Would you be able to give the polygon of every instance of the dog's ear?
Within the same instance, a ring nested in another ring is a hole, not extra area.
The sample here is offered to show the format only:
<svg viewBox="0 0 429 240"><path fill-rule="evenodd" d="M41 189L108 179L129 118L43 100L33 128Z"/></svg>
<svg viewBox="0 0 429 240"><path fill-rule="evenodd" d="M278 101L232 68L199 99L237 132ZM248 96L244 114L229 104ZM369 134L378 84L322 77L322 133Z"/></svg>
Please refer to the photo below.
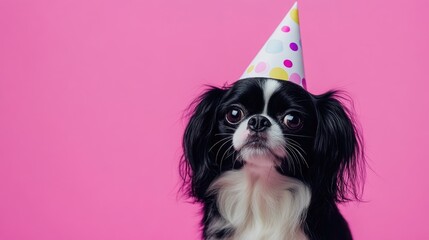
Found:
<svg viewBox="0 0 429 240"><path fill-rule="evenodd" d="M217 126L217 120L216 116L218 107L222 97L226 91L226 90L214 87L212 87L195 100L191 107L196 106L191 114L189 122L185 130L183 141L183 146L184 154L181 163L181 174L187 193L198 201L202 201L210 183L218 173L216 172L218 168L212 166L216 163L210 161L209 154L209 146L211 146L213 139L215 130Z"/></svg>
<svg viewBox="0 0 429 240"><path fill-rule="evenodd" d="M359 200L362 190L361 186L364 174L364 163L361 137L350 112L338 99L345 100L351 99L342 94L337 91L330 91L321 95L315 96L315 102L318 119L318 123L314 147L314 156L317 162L318 169L314 171L315 180L321 184L320 189L322 195L328 194L328 197L334 199L338 202L344 202L352 200Z"/></svg>

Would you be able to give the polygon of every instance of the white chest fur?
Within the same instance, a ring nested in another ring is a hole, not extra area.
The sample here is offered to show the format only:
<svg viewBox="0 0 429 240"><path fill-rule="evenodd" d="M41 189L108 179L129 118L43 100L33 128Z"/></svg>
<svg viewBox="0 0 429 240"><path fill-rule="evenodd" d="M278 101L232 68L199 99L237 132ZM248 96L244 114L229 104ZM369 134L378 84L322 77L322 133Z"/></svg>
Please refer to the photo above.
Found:
<svg viewBox="0 0 429 240"><path fill-rule="evenodd" d="M209 227L209 232L221 228L226 228L231 227L235 230L231 240L306 240L307 238L303 232L302 227L302 220L309 205L311 197L310 189L300 181L281 175L272 167L256 171L247 165L243 169L236 171L230 171L225 173L221 176L211 185L210 190L217 192L217 205L221 214L224 219L214 219Z"/></svg>

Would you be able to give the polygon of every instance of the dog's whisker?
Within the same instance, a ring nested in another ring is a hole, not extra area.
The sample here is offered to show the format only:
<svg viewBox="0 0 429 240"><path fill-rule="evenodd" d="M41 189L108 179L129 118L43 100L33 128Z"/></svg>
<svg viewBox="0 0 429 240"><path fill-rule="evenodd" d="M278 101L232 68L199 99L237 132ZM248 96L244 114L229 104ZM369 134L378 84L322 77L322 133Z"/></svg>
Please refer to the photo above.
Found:
<svg viewBox="0 0 429 240"><path fill-rule="evenodd" d="M240 156L236 156L234 155L238 152L234 151L233 152L233 156L231 157L235 160L233 160L232 169L234 169L236 163L239 157Z"/></svg>
<svg viewBox="0 0 429 240"><path fill-rule="evenodd" d="M286 145L286 150L290 155L290 157L288 159L292 160L289 162L293 165L292 166L291 168L293 169L294 175L296 172L295 160L296 156L294 152L290 147L291 146Z"/></svg>
<svg viewBox="0 0 429 240"><path fill-rule="evenodd" d="M290 150L293 154L295 158L294 160L296 160L299 167L300 167L300 171L302 174L302 167L299 163L301 159L306 165L308 168L308 165L304 157L300 151L299 150L300 148L302 151L302 148L298 146L296 147L296 145L294 144L290 144L289 142L288 146ZM297 148L297 147L299 148L298 150Z"/></svg>
<svg viewBox="0 0 429 240"><path fill-rule="evenodd" d="M294 141L291 139L289 139L288 144L295 147L299 150L303 152L305 155L306 153L305 151L298 142Z"/></svg>
<svg viewBox="0 0 429 240"><path fill-rule="evenodd" d="M304 162L307 167L308 169L309 167L308 163L302 153L306 154L306 153L303 149L298 142L292 139L287 139L290 141L289 144L292 148L294 148L299 155L301 160Z"/></svg>
<svg viewBox="0 0 429 240"><path fill-rule="evenodd" d="M293 139L287 138L287 142L291 145L295 146L296 147L300 150L305 154L306 154L305 150L301 147L301 144L297 141Z"/></svg>
<svg viewBox="0 0 429 240"><path fill-rule="evenodd" d="M222 165L224 158L225 160L225 156L233 147L233 145L232 145L229 147L228 148L224 153L221 159L220 164L220 171L222 169Z"/></svg>
<svg viewBox="0 0 429 240"><path fill-rule="evenodd" d="M233 135L233 133L217 133L219 134L215 134L215 136L222 135L234 136Z"/></svg>
<svg viewBox="0 0 429 240"><path fill-rule="evenodd" d="M299 149L305 153L304 149L302 149L301 144L297 141L293 139L289 138L286 138L286 142L287 142L292 145L294 145L294 146L299 148Z"/></svg>
<svg viewBox="0 0 429 240"><path fill-rule="evenodd" d="M233 148L233 144L229 149L228 151L232 151L231 150L233 151L228 155L224 158L228 158L232 156L235 152L236 151L231 148Z"/></svg>
<svg viewBox="0 0 429 240"><path fill-rule="evenodd" d="M230 130L235 131L236 129L232 127L226 126L225 127L225 128Z"/></svg>
<svg viewBox="0 0 429 240"><path fill-rule="evenodd" d="M302 171L302 167L299 160L299 156L296 152L295 148L293 146L289 146L294 156L294 162L296 165L294 173L296 173L296 172L298 169L301 173Z"/></svg>
<svg viewBox="0 0 429 240"><path fill-rule="evenodd" d="M281 162L275 162L276 166L279 167L282 172L285 173L285 172L282 167L281 164L282 166Z"/></svg>
<svg viewBox="0 0 429 240"><path fill-rule="evenodd" d="M290 161L287 161L288 167L290 169L294 169L294 162L293 157L289 149L287 148L289 147L286 147L287 159L290 159Z"/></svg>
<svg viewBox="0 0 429 240"><path fill-rule="evenodd" d="M298 137L311 138L315 138L312 136L303 135L293 134L285 133L282 135L287 136Z"/></svg>
<svg viewBox="0 0 429 240"><path fill-rule="evenodd" d="M209 152L217 145L222 142L224 141L231 140L232 140L232 137L226 137L224 138L223 138L218 141L213 145L212 146L209 150Z"/></svg>
<svg viewBox="0 0 429 240"><path fill-rule="evenodd" d="M304 160L303 157L299 150L296 149L293 145L289 145L290 150L293 152L296 159L297 163L299 167L300 172L302 175L302 165L299 163L302 158L305 162L305 158Z"/></svg>
<svg viewBox="0 0 429 240"><path fill-rule="evenodd" d="M226 142L222 144L219 148L217 152L215 158L216 163L218 159L218 155L223 147L224 146L229 142L233 140L232 139L228 139L230 140L224 141Z"/></svg>

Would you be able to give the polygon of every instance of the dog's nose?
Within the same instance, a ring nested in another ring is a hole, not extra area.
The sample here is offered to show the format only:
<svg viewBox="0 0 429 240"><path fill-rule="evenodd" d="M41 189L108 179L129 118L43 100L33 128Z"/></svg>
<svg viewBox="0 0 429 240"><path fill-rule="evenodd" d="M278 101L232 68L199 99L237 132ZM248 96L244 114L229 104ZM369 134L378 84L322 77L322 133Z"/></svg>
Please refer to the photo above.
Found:
<svg viewBox="0 0 429 240"><path fill-rule="evenodd" d="M268 118L265 117L261 115L258 115L251 117L248 122L248 128L253 131L256 132L260 132L264 131L269 127L271 126L271 123Z"/></svg>

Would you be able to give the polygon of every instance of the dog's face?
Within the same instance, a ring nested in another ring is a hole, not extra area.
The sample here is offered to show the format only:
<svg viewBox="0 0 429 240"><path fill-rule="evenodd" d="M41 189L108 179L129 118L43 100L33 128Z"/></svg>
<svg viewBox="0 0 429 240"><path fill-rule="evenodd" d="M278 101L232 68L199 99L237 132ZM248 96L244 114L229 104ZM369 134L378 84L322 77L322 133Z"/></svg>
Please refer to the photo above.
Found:
<svg viewBox="0 0 429 240"><path fill-rule="evenodd" d="M304 89L297 85L269 79L258 79L260 80L239 81L225 94L219 106L216 116L217 122L214 134L214 142L210 149L213 159L223 171L233 168L239 168L244 164L256 171L263 171L267 168L276 168L281 174L298 177L302 177L303 171L308 168L310 163L307 155L311 152L312 144L315 135L317 124L317 120L315 108L312 98Z"/></svg>
<svg viewBox="0 0 429 240"><path fill-rule="evenodd" d="M184 156L182 163L182 175L191 195L199 201L205 201L206 192L213 180L226 171L234 171L245 167L257 172L272 167L279 173L286 176L296 178L330 198L340 201L347 200L348 193L355 193L354 179L356 175L357 159L360 152L359 137L347 111L337 99L336 92L331 91L321 95L313 95L294 83L264 78L252 78L238 81L230 87L209 89L195 102L196 106L185 131L183 144Z"/></svg>

